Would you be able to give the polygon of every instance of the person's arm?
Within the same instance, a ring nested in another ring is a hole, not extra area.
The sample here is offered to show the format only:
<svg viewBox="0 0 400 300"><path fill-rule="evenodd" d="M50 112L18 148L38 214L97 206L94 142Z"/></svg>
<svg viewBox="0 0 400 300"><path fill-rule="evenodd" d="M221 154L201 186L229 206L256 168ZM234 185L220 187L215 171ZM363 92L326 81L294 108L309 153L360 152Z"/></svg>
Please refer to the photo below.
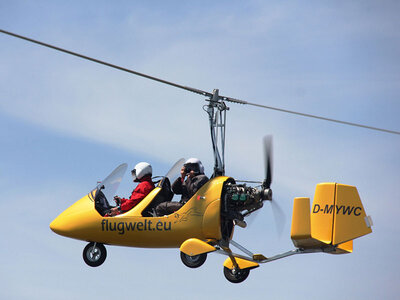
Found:
<svg viewBox="0 0 400 300"><path fill-rule="evenodd" d="M182 188L183 180L180 176L179 178L177 178L174 182L171 187L173 192L173 193L178 194L182 194Z"/></svg>
<svg viewBox="0 0 400 300"><path fill-rule="evenodd" d="M147 191L147 194L142 184L139 184L136 188L132 193L129 199L122 198L120 208L121 206L121 211L125 212L131 209L139 203L148 193Z"/></svg>

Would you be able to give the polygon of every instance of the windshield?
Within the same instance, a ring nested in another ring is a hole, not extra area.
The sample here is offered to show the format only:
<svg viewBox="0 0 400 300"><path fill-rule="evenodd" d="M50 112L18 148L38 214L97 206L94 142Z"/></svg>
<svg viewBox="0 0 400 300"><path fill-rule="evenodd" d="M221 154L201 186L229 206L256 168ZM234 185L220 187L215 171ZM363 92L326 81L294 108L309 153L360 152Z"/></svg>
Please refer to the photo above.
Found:
<svg viewBox="0 0 400 300"><path fill-rule="evenodd" d="M185 161L185 159L183 158L181 158L174 164L165 176L166 177L168 177L171 183L172 183L177 179L180 174L180 171Z"/></svg>
<svg viewBox="0 0 400 300"><path fill-rule="evenodd" d="M108 200L112 199L114 195L115 195L118 188L127 169L128 165L126 163L122 163L124 164L119 165L114 171L98 184L94 190L90 193L90 194L93 200L94 198L94 192L100 189Z"/></svg>

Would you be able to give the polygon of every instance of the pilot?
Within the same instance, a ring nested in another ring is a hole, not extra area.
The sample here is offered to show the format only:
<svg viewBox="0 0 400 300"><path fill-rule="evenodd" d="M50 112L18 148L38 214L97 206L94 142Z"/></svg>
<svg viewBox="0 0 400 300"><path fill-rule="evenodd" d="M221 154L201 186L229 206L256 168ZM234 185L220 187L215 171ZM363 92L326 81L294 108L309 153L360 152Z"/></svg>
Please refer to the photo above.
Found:
<svg viewBox="0 0 400 300"><path fill-rule="evenodd" d="M172 186L172 191L176 194L182 195L180 202L164 202L160 204L156 207L156 212L157 216L161 216L170 214L174 212L180 208L210 179L204 174L204 168L200 160L196 158L189 158L185 163L182 168L180 174L182 175L176 179Z"/></svg>
<svg viewBox="0 0 400 300"><path fill-rule="evenodd" d="M131 172L134 182L140 182L133 191L129 199L125 198L121 198L117 196L114 197L114 199L118 205L110 210L110 212L105 216L114 216L128 211L138 204L142 200L155 188L154 184L151 179L152 175L152 168L150 164L146 162L139 162L134 168Z"/></svg>

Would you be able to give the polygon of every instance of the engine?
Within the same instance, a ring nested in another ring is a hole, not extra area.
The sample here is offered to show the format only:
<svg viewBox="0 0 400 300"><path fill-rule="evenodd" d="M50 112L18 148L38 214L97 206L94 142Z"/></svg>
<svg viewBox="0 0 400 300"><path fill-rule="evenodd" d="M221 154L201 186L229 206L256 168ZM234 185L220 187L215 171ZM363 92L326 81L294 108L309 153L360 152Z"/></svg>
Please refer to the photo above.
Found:
<svg viewBox="0 0 400 300"><path fill-rule="evenodd" d="M232 220L239 225L245 225L244 221L244 217L259 209L263 206L263 201L272 200L272 189L264 188L262 184L260 187L251 187L244 184L238 184L230 182L225 185L224 201L223 202L224 208L223 206L222 210L226 218Z"/></svg>

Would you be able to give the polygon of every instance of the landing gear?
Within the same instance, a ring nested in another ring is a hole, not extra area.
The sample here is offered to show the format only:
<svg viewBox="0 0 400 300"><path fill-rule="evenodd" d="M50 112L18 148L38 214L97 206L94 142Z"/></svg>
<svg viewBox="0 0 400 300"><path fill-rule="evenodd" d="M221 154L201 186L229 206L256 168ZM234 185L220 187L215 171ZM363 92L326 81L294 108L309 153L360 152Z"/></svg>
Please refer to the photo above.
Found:
<svg viewBox="0 0 400 300"><path fill-rule="evenodd" d="M91 242L84 248L83 253L83 258L86 264L92 267L96 267L99 266L104 263L105 260L107 256L107 252L106 249L103 244L102 244Z"/></svg>
<svg viewBox="0 0 400 300"><path fill-rule="evenodd" d="M230 269L226 267L224 267L224 274L227 280L233 283L240 283L244 281L248 276L250 272L250 270L248 269L235 269L237 268Z"/></svg>
<svg viewBox="0 0 400 300"><path fill-rule="evenodd" d="M204 264L205 260L206 262L207 255L206 253L192 256L190 256L182 252L180 254L182 262L188 267L191 268L197 268Z"/></svg>

